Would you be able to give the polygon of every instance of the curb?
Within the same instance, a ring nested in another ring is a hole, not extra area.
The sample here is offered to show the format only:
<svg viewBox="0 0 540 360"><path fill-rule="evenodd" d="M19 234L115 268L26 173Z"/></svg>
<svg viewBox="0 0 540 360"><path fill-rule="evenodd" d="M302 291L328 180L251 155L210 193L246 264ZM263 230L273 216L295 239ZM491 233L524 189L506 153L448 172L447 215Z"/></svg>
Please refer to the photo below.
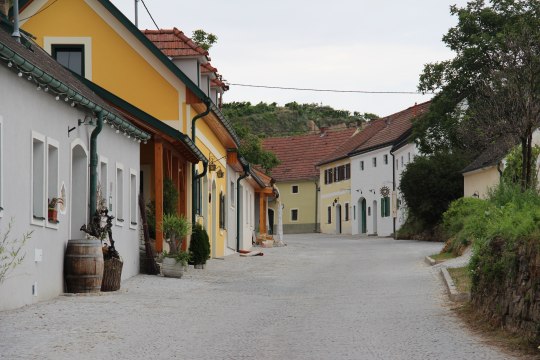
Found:
<svg viewBox="0 0 540 360"><path fill-rule="evenodd" d="M428 265L432 266L436 264L437 264L436 260L435 260L429 256L426 256L424 260L425 260L425 261Z"/></svg>
<svg viewBox="0 0 540 360"><path fill-rule="evenodd" d="M448 271L445 267L441 267L441 273L446 286L448 290L450 300L456 302L465 302L470 300L470 294L468 293L460 293L457 289Z"/></svg>

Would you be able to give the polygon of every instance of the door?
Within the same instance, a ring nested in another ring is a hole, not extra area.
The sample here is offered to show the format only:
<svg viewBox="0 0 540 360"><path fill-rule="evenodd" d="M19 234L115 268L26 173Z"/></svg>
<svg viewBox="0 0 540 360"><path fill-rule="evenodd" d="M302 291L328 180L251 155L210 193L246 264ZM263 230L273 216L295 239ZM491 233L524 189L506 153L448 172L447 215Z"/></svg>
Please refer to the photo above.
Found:
<svg viewBox="0 0 540 360"><path fill-rule="evenodd" d="M363 234L367 233L367 225L366 221L367 217L366 206L366 200L367 199L363 198L359 200L359 204L358 206L360 210L359 227L359 234Z"/></svg>
<svg viewBox="0 0 540 360"><path fill-rule="evenodd" d="M337 234L341 234L342 230L341 217L341 205L339 204L337 204L335 208L336 210L336 217L335 215L336 221L336 232Z"/></svg>
<svg viewBox="0 0 540 360"><path fill-rule="evenodd" d="M378 215L377 206L377 201L374 200L373 203L373 212L372 210L373 216L373 234L376 235L377 233L377 213Z"/></svg>
<svg viewBox="0 0 540 360"><path fill-rule="evenodd" d="M216 257L217 235L218 230L217 227L217 200L218 202L216 191L216 184L215 179L212 183L211 197L212 205L212 222L211 220L212 225L211 240L212 238L211 249L211 253L212 259Z"/></svg>

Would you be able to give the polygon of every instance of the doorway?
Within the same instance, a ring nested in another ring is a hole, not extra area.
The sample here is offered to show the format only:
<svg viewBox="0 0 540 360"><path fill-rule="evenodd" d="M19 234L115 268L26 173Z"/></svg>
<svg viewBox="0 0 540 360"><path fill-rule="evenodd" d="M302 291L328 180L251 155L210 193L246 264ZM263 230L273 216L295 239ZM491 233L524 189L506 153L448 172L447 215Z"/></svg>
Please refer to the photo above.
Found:
<svg viewBox="0 0 540 360"><path fill-rule="evenodd" d="M269 208L268 211L268 219L269 223L268 234L273 235L274 233L274 219L275 213L273 209Z"/></svg>
<svg viewBox="0 0 540 360"><path fill-rule="evenodd" d="M341 217L341 205L339 204L337 204L335 208L336 210L335 219L336 217L336 232L337 234L341 234L342 230Z"/></svg>
<svg viewBox="0 0 540 360"><path fill-rule="evenodd" d="M88 219L87 215L88 207L88 156L86 150L79 144L72 147L71 160L71 190L69 195L71 199L70 214L70 239L83 239L85 235L80 229L83 224L87 224Z"/></svg>
<svg viewBox="0 0 540 360"><path fill-rule="evenodd" d="M358 221L358 230L360 234L366 234L367 232L367 223L366 221L367 217L366 204L366 200L365 198L361 198L358 202L358 207L360 210L360 215Z"/></svg>
<svg viewBox="0 0 540 360"><path fill-rule="evenodd" d="M211 236L212 240L211 247L211 254L212 258L216 258L217 234L217 206L216 183L214 179L212 182L211 198L212 204L212 227Z"/></svg>
<svg viewBox="0 0 540 360"><path fill-rule="evenodd" d="M377 235L377 201L374 200L373 203L373 235Z"/></svg>

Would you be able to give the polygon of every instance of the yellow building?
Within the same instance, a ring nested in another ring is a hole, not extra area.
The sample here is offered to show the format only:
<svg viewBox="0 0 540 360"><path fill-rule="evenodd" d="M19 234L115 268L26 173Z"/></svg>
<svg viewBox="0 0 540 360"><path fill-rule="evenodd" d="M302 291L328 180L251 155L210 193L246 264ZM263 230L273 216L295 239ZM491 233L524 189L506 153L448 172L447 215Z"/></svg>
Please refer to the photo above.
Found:
<svg viewBox="0 0 540 360"><path fill-rule="evenodd" d="M322 233L331 234L351 234L351 212L352 208L351 201L351 166L349 158L339 160L330 162L320 166L321 190L320 196L321 220L320 228Z"/></svg>
<svg viewBox="0 0 540 360"><path fill-rule="evenodd" d="M167 174L174 178L176 173L182 173L178 183L185 216L191 216L193 208L199 203L196 211L207 228L212 245L212 256L223 256L225 247L226 231L222 226L219 201L226 197L228 185L226 159L227 149L238 149L238 139L231 126L221 113L218 107L225 87L216 73L209 69L202 54L202 60L196 63L198 76L196 81L180 68L185 64L177 62L165 54L142 32L133 25L109 0L75 0L65 1L43 0L22 0L21 8L22 29L34 35L37 43L64 65L155 118L185 134L196 134L196 144L210 163L219 166L213 171L205 171L207 162L199 162L196 168L197 174L202 174L199 196L199 200L193 201L192 169L179 153L174 160L157 136L148 148L141 146L141 158L152 157L149 171L143 174L143 182L151 185L152 193L149 198L162 198L163 190L161 183ZM156 249L161 250L161 234L157 234ZM161 213L156 200L156 217ZM196 121L195 132L191 126ZM143 172L146 168L141 164Z"/></svg>
<svg viewBox="0 0 540 360"><path fill-rule="evenodd" d="M326 226L326 209L321 206L320 190L322 186L316 164L333 152L339 145L348 140L356 130L353 128L335 130L321 129L321 132L304 135L264 139L263 147L275 153L281 164L272 170L271 175L276 181L276 185L280 193L280 200L283 207L283 233L300 233L319 232L322 226ZM270 229L275 229L277 222L277 202L270 202L268 212L269 223Z"/></svg>

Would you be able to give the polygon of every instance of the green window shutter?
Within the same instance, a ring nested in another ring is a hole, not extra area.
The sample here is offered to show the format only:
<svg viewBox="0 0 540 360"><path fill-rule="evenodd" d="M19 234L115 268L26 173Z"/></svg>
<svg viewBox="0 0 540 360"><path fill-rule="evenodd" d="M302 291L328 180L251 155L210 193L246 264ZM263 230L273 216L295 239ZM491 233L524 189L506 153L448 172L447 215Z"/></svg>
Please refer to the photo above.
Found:
<svg viewBox="0 0 540 360"><path fill-rule="evenodd" d="M384 213L385 205L384 207L385 199L386 198L381 198L380 204L381 206L381 217L384 217Z"/></svg>
<svg viewBox="0 0 540 360"><path fill-rule="evenodd" d="M389 217L390 215L390 198L388 197L386 197L385 208L385 216Z"/></svg>

